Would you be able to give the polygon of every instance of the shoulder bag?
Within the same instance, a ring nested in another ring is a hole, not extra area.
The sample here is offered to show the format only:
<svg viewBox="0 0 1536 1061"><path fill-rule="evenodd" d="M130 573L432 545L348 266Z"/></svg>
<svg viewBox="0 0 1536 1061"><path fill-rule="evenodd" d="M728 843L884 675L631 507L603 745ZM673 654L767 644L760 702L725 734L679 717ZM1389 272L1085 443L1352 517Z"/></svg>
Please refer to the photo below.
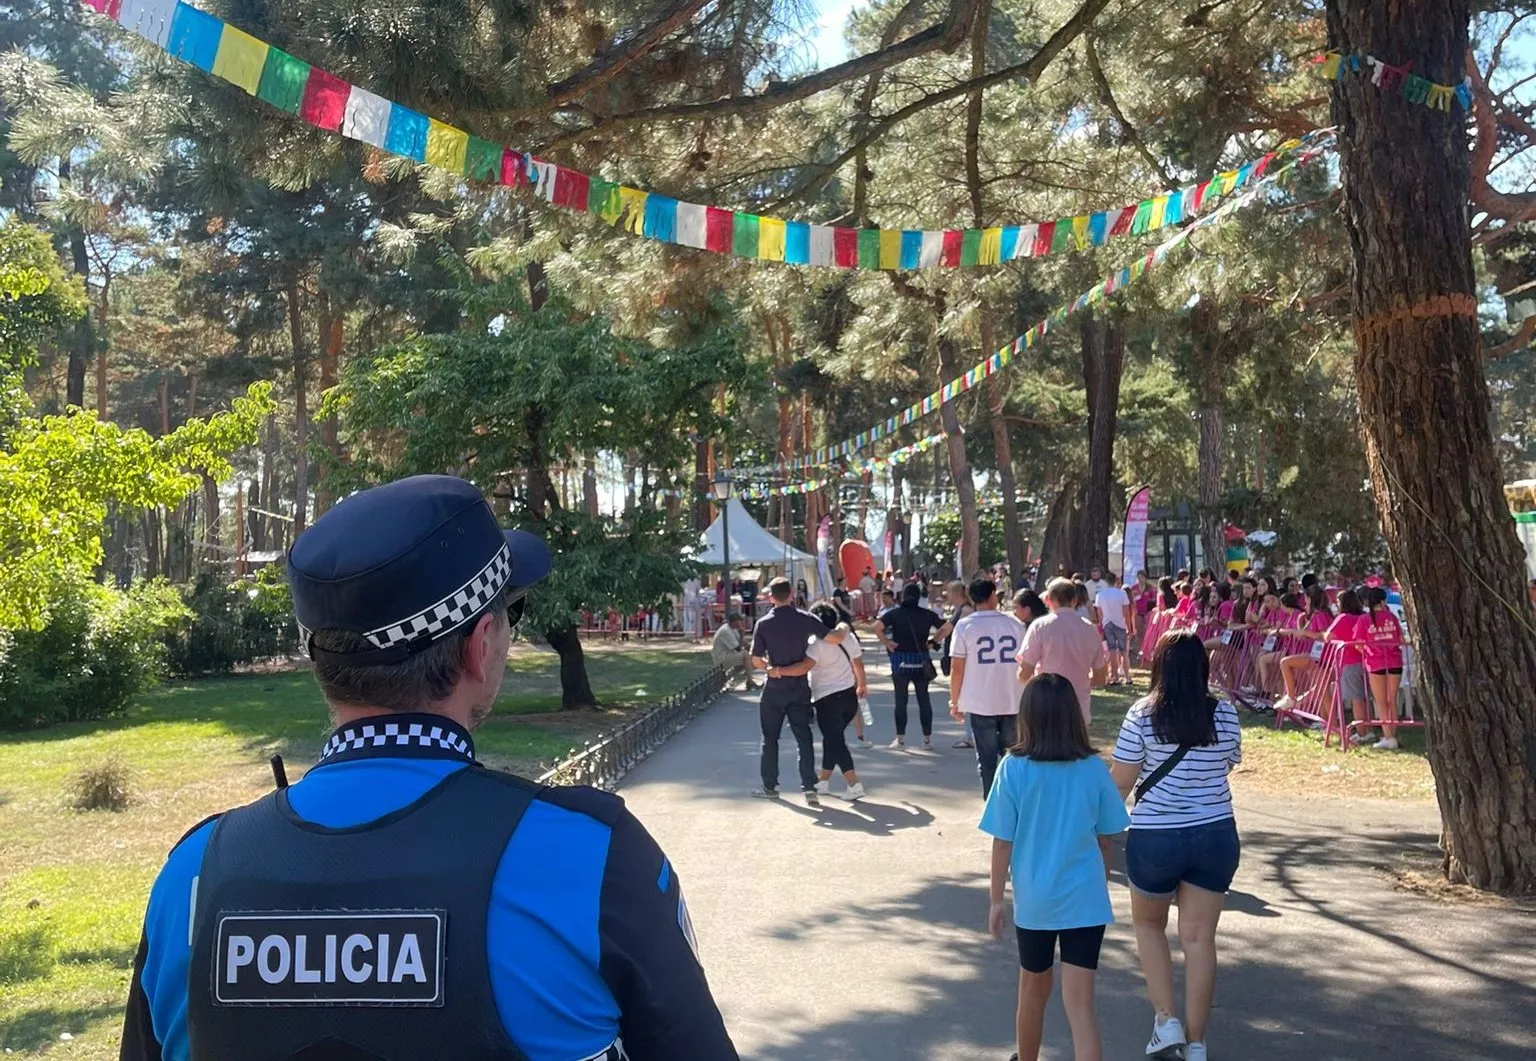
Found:
<svg viewBox="0 0 1536 1061"><path fill-rule="evenodd" d="M1137 784L1134 790L1134 803L1139 804L1153 788L1161 782L1185 757L1194 746L1189 744L1182 744L1144 780Z"/></svg>

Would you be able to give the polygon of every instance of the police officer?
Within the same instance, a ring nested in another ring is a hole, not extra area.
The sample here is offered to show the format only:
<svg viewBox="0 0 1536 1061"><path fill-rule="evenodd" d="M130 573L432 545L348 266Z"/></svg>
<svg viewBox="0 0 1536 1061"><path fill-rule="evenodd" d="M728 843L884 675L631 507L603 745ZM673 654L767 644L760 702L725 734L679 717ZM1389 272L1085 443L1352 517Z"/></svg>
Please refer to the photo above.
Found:
<svg viewBox="0 0 1536 1061"><path fill-rule="evenodd" d="M535 1061L737 1061L698 959L677 873L618 797L585 788L547 788L478 765L470 729L488 715L501 687L511 637L529 587L550 573L550 554L539 538L501 529L478 489L459 478L423 475L365 491L338 504L296 541L288 557L295 610L316 677L336 723L316 765L298 783L200 824L176 846L152 888L127 1009L121 1056L126 1061L404 1061L442 1058Z"/></svg>

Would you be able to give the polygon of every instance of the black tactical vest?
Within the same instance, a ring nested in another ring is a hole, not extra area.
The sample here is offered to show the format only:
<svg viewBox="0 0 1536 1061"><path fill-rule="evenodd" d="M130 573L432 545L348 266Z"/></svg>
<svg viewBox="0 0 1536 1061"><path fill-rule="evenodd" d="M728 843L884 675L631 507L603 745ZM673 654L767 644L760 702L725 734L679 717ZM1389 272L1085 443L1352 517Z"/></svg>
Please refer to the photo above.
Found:
<svg viewBox="0 0 1536 1061"><path fill-rule="evenodd" d="M404 1061L451 1057L458 1061L527 1061L501 1025L493 994L486 951L487 912L495 873L509 839L537 789L521 779L471 766L452 774L415 803L361 827L334 830L300 820L282 790L222 816L211 835L194 892L188 1018L191 1061Z"/></svg>

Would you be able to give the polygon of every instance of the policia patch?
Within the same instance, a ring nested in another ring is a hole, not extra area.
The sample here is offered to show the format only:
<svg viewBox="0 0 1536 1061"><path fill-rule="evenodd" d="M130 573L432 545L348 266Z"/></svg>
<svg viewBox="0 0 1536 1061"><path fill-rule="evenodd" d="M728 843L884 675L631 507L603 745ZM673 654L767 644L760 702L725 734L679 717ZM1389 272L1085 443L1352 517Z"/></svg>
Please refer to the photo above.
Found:
<svg viewBox="0 0 1536 1061"><path fill-rule="evenodd" d="M217 923L213 994L216 1006L266 1006L341 1005L407 1007L442 1007L446 911L405 911L258 913L220 913Z"/></svg>

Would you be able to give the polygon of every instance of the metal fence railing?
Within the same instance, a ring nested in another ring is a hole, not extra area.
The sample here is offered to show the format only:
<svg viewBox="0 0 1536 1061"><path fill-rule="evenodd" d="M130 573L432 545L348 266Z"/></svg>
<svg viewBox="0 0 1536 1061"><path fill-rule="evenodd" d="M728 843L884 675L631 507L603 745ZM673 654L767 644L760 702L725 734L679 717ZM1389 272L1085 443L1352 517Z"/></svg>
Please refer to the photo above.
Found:
<svg viewBox="0 0 1536 1061"><path fill-rule="evenodd" d="M581 749L575 749L538 778L539 783L551 785L585 785L610 790L632 768L651 754L719 697L727 685L727 670L717 666L679 692L611 734L600 734Z"/></svg>

